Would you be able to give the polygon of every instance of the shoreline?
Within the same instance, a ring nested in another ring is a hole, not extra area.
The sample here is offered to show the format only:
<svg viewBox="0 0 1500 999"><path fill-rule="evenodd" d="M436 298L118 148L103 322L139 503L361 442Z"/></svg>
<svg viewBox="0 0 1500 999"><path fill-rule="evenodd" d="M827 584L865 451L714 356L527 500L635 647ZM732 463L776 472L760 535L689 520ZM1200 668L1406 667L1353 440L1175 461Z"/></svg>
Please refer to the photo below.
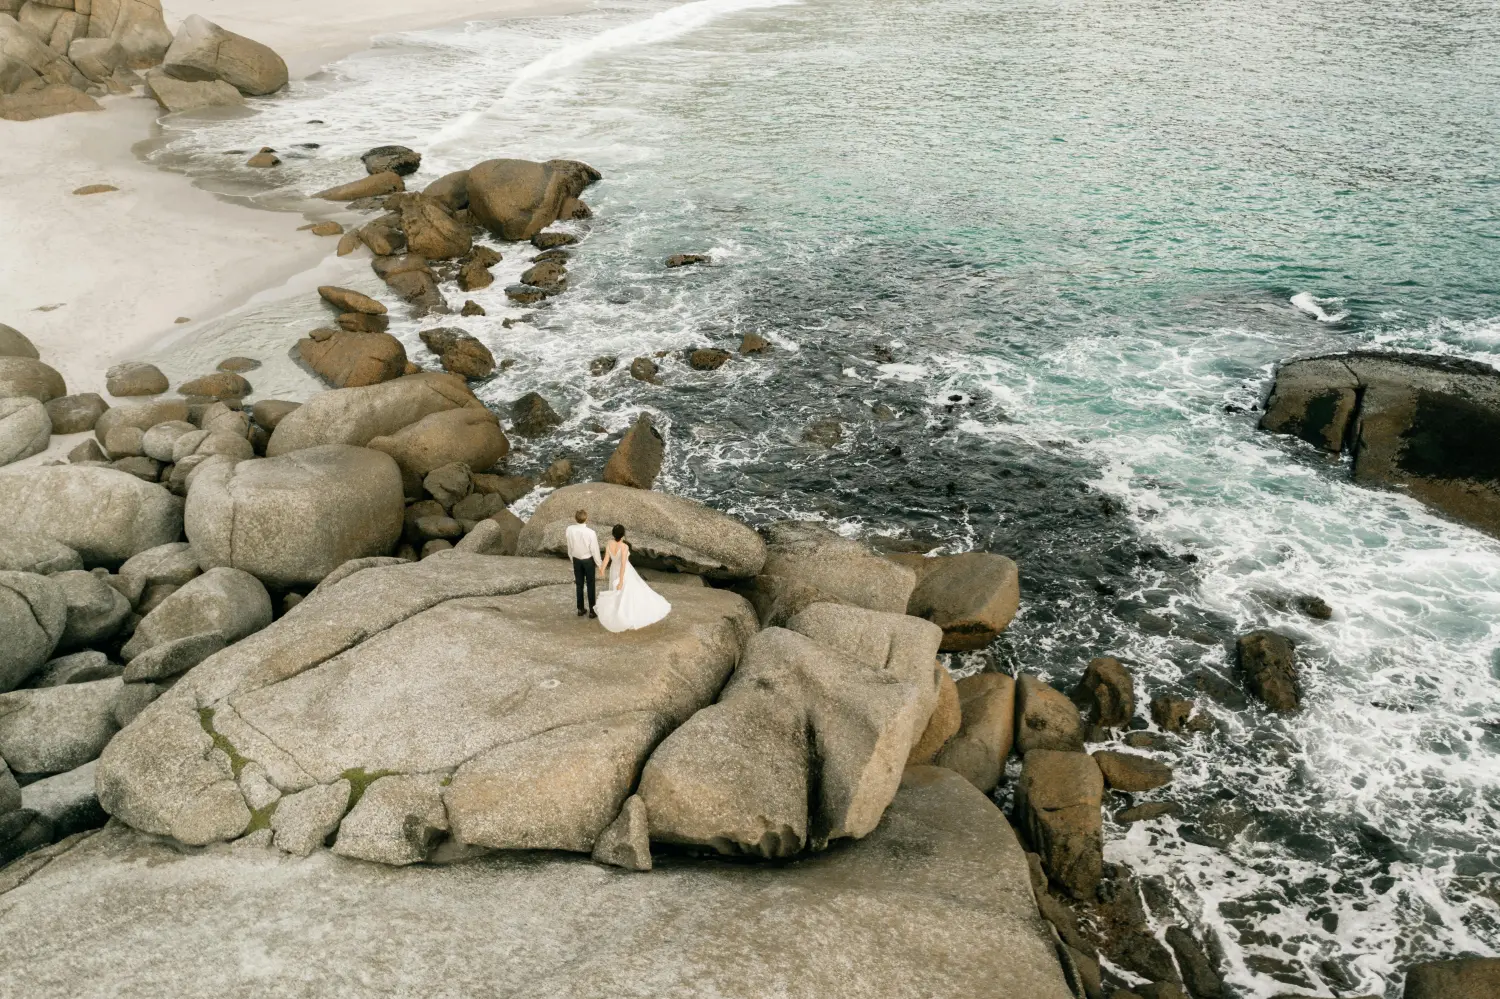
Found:
<svg viewBox="0 0 1500 999"><path fill-rule="evenodd" d="M333 254L338 241L297 230L309 219L336 215L344 206L328 202L326 212L261 205L203 187L185 175L146 162L138 152L160 137L160 107L149 96L102 98L103 111L61 115L29 122L0 122L0 133L10 154L0 162L0 228L35 234L0 274L0 321L24 332L65 379L70 393L104 392L104 373L111 365L146 354L238 309L255 297L288 285ZM258 0L229 12L220 0L189 0L165 5L169 28L194 13L267 44L285 59L295 81L370 45L381 34L434 28L474 20L566 14L586 8L574 0L448 0L413 14L395 0L356 5L346 0ZM78 442L60 435L45 452L19 464L51 460ZM79 196L74 189L104 183L118 190Z"/></svg>

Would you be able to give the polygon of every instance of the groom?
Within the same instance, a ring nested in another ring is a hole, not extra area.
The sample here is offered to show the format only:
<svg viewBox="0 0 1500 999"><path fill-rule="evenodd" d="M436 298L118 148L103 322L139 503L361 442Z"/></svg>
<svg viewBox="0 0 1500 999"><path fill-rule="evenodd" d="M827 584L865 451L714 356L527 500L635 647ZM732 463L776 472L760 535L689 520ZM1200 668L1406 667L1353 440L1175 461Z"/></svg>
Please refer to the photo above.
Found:
<svg viewBox="0 0 1500 999"><path fill-rule="evenodd" d="M565 532L567 549L573 565L577 598L577 616L597 617L594 608L596 600L596 568L601 561L599 539L594 530L587 526L587 511L581 509L575 512L575 524L569 526ZM587 592L587 611L584 602L585 588Z"/></svg>

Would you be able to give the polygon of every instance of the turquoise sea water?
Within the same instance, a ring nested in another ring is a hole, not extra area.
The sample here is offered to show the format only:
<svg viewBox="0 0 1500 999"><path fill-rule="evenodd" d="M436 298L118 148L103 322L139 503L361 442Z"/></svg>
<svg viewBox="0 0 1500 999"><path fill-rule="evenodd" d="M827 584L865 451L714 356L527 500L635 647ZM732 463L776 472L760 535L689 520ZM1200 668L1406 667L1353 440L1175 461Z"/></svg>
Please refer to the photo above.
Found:
<svg viewBox="0 0 1500 999"><path fill-rule="evenodd" d="M944 550L988 549L1013 555L1023 568L1023 613L992 652L953 665L1038 671L1067 687L1093 655L1114 654L1136 669L1141 700L1171 691L1201 698L1222 729L1173 755L1183 817L1107 830L1107 855L1161 881L1220 954L1238 996L1398 994L1401 968L1424 955L1500 954L1500 542L1445 521L1404 497L1352 487L1342 464L1253 429L1273 362L1297 354L1372 345L1443 351L1500 363L1500 14L1491 3L1244 3L701 0L693 4L609 3L577 16L473 25L395 37L233 120L172 122L159 157L218 184L264 185L225 150L276 146L287 161L274 202L358 175L357 154L376 143L404 142L426 154L420 182L491 156L584 158L602 171L565 294L521 324L500 293L529 255L506 245L496 287L474 295L491 315L458 322L516 364L480 390L496 406L538 389L568 418L557 438L521 450L513 466L536 469L564 452L593 468L640 407L656 413L670 440L664 485L757 520L816 515L848 531ZM1307 695L1303 714L1278 720L1233 696L1232 636L1253 626L1274 626L1297 637ZM234 350L278 355L321 318L312 302L254 304L169 349L183 368ZM665 358L662 387L587 374L590 358L736 343L748 331L771 338L773 352L704 374ZM844 441L829 450L802 442L809 421L840 421ZM1298 616L1289 598L1318 593L1337 611L1326 624ZM666 272L660 259L673 252L712 252L714 265ZM402 317L392 326L420 361L419 321Z"/></svg>

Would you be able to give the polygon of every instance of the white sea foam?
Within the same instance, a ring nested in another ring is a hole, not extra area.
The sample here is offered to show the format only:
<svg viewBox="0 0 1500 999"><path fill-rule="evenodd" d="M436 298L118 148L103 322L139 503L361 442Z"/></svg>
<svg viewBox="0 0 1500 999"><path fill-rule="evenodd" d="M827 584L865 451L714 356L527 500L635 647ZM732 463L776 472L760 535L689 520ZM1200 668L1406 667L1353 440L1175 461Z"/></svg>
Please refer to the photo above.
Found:
<svg viewBox="0 0 1500 999"><path fill-rule="evenodd" d="M1348 317L1348 311L1337 311L1343 304L1343 298L1316 298L1309 292L1300 292L1290 297L1290 303L1301 312L1323 323L1337 323Z"/></svg>

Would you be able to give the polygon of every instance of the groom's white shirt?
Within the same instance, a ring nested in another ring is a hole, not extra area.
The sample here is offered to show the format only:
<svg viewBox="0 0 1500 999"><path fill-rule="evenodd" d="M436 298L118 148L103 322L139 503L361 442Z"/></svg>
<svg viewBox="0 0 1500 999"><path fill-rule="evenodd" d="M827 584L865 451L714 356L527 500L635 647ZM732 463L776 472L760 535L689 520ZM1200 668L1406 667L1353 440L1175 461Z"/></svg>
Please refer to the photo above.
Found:
<svg viewBox="0 0 1500 999"><path fill-rule="evenodd" d="M586 524L575 523L566 529L565 534L569 557L576 559L590 559L601 564L600 543L596 532Z"/></svg>

